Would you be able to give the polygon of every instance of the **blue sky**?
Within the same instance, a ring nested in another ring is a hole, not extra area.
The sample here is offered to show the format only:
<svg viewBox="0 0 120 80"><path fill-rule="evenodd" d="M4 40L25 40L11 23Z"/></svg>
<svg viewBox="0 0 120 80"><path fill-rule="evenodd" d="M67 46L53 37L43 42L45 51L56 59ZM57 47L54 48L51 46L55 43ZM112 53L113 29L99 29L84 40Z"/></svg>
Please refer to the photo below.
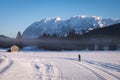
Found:
<svg viewBox="0 0 120 80"><path fill-rule="evenodd" d="M95 16L102 16L104 18L116 18L120 19L120 0L0 0L0 34L3 34L11 37L15 37L18 31L19 31L23 32L29 25L36 21L38 21L45 18L58 17L58 16L62 18L63 19L67 19L73 16L80 15Z"/></svg>

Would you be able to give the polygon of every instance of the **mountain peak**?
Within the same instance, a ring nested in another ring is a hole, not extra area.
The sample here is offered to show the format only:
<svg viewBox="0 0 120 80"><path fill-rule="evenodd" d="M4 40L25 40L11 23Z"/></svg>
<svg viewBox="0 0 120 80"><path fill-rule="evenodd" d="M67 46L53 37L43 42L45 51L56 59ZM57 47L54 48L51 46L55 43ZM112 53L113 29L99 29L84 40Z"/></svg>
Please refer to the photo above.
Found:
<svg viewBox="0 0 120 80"><path fill-rule="evenodd" d="M71 17L73 18L86 18L88 16L84 15L80 15L76 16Z"/></svg>
<svg viewBox="0 0 120 80"><path fill-rule="evenodd" d="M55 22L62 20L60 17L57 17L53 18L46 18L40 21L43 21L44 23L52 21Z"/></svg>
<svg viewBox="0 0 120 80"><path fill-rule="evenodd" d="M100 16L92 16L92 18L94 18L98 20L102 19L102 17Z"/></svg>
<svg viewBox="0 0 120 80"><path fill-rule="evenodd" d="M54 18L58 21L62 19L59 17Z"/></svg>

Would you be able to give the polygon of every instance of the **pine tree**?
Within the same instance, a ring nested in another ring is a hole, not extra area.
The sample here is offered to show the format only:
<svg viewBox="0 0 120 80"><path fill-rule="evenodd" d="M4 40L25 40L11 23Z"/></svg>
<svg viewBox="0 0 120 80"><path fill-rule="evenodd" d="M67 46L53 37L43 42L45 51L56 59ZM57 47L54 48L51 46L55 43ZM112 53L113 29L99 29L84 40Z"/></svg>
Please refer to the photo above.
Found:
<svg viewBox="0 0 120 80"><path fill-rule="evenodd" d="M22 36L20 30L17 34L16 38L21 38Z"/></svg>
<svg viewBox="0 0 120 80"><path fill-rule="evenodd" d="M67 38L74 38L75 36L75 30L73 29L68 33Z"/></svg>
<svg viewBox="0 0 120 80"><path fill-rule="evenodd" d="M20 47L18 48L23 48L23 42L21 33L20 30L17 34L16 39L16 45Z"/></svg>

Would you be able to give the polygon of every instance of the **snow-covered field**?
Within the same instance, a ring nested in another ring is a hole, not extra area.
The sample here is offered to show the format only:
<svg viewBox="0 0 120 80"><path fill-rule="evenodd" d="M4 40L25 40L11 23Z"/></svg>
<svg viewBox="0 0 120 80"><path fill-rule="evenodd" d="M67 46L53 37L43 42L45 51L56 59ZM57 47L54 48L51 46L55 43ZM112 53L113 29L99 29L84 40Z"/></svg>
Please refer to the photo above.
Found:
<svg viewBox="0 0 120 80"><path fill-rule="evenodd" d="M89 51L75 51L67 52L69 51L57 52L50 52L46 51L40 52L16 52L8 53L10 52L1 51L0 54L0 80L120 80L120 52L118 51L93 51L95 52ZM80 54L82 59L80 63L78 60L78 55Z"/></svg>

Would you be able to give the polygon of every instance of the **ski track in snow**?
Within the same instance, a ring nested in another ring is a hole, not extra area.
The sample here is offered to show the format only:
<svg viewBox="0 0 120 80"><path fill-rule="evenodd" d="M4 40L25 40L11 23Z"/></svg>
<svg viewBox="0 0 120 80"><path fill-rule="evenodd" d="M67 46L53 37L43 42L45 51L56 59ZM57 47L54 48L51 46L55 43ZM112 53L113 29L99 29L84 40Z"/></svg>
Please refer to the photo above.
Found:
<svg viewBox="0 0 120 80"><path fill-rule="evenodd" d="M56 59L57 62L55 63L58 64L58 68L61 72L62 80L81 80L79 79L87 80L91 79L92 80L105 80L103 79L97 79L96 75L95 77L94 74L90 73L92 72L87 70L87 69L77 65L76 67L76 64L71 61L67 60L63 60L61 61L60 59ZM89 74L86 74L87 71ZM60 64L63 63L64 62L64 64Z"/></svg>
<svg viewBox="0 0 120 80"><path fill-rule="evenodd" d="M95 66L91 65L91 66L95 67L95 68L100 70L114 77L119 80L120 80L120 77L113 74L105 70Z"/></svg>
<svg viewBox="0 0 120 80"><path fill-rule="evenodd" d="M111 73L103 69L102 69L99 67L98 66L102 64L104 64L104 66L106 66L105 68L109 69L109 67L110 65L107 66L107 64L106 65L103 63L102 62L96 62L96 63L102 63L96 66L94 66L96 64L91 62L91 61L88 60L86 61L86 60L82 60L85 61L81 63L77 61L76 59L70 59L70 58L62 58L66 60L69 60L78 66L81 66L87 69L88 70L90 71L97 76L98 80L120 80L120 77L113 74L113 73ZM107 74L107 76L109 76L109 78L108 79L105 78L106 77L106 75L104 76L101 75L101 74L98 72L97 71L102 71L102 73ZM116 64L115 65L112 64L112 67L110 67L114 69L116 68L117 65ZM97 71L95 71L95 68L97 69ZM117 67L117 68L120 68L120 67ZM91 66L89 67L89 65ZM95 62L95 61L92 61ZM83 63L86 62L86 63ZM87 65L86 65L87 62ZM103 66L100 66L103 67ZM117 71L117 70L114 70ZM90 63L88 64L88 63ZM90 68L90 67L92 67ZM109 63L110 64L110 63Z"/></svg>
<svg viewBox="0 0 120 80"><path fill-rule="evenodd" d="M55 66L53 62L50 62L46 60L41 58L39 59L35 58L37 59L27 59L19 58L21 59L17 58L11 58L3 57L6 55L0 55L0 62L1 60L0 67L0 80L9 80L9 78L7 78L3 77L6 73L8 74L13 73L12 74L18 75L18 77L17 77L15 78L13 77L14 80L17 80L15 79L20 80L61 80L58 74L59 74L58 71L58 70ZM21 79L17 78L20 76L21 76L25 77ZM31 79L27 78L32 75L35 75L29 78ZM20 72L16 72L18 71L14 72L16 70L17 70ZM9 75L7 76L10 77L14 75L9 76ZM9 71L13 71L13 72L11 72ZM18 68L15 67L20 67ZM20 70L17 69L22 69ZM14 60L14 64L13 62ZM12 66L12 70L11 68ZM3 58L5 59L2 59ZM35 77L37 78L34 78Z"/></svg>
<svg viewBox="0 0 120 80"><path fill-rule="evenodd" d="M13 62L13 61L8 59L7 56L2 55L2 57L0 54L0 64L1 62L0 69L0 74L4 73L4 72L8 70L6 69L8 69L12 66ZM4 64L3 65L3 63L4 63Z"/></svg>
<svg viewBox="0 0 120 80"><path fill-rule="evenodd" d="M76 64L81 66L85 68L90 71L97 76L98 80L107 80L107 79L98 73L94 71L94 70L89 68L86 66L85 65L76 63Z"/></svg>
<svg viewBox="0 0 120 80"><path fill-rule="evenodd" d="M59 80L58 73L58 71L54 64L47 61L48 60L42 59L35 59L37 60L33 60L32 63L34 67L34 69L35 69L37 73L36 73L38 76L40 80Z"/></svg>
<svg viewBox="0 0 120 80"><path fill-rule="evenodd" d="M99 62L87 60L82 60L85 62L90 63L88 64L93 64L99 66L112 70L120 72L120 65L108 63Z"/></svg>
<svg viewBox="0 0 120 80"><path fill-rule="evenodd" d="M34 55L36 54L23 53L25 54L11 54L11 55L7 53L3 54L4 53L0 53L0 80L120 80L120 76L119 78L120 73L119 68L120 70L120 65L118 64L109 63L96 61L87 59L89 60L83 59L80 63L76 58L66 57L59 57L60 53L58 56L58 54L52 55L40 54ZM69 55L67 54L66 54L67 56Z"/></svg>
<svg viewBox="0 0 120 80"><path fill-rule="evenodd" d="M73 60L75 59L64 59L70 61L71 63L75 63L73 64L79 67L81 67L82 67L91 72L96 76L98 80L108 80L106 78L101 75L97 72L92 69L91 69L87 66L86 66L83 64L79 62L75 61ZM80 69L81 69L82 68L80 68Z"/></svg>
<svg viewBox="0 0 120 80"><path fill-rule="evenodd" d="M8 70L6 69L8 69L12 66L13 62L14 61L9 61L6 63L9 63L3 66L5 67L2 67L1 71L0 69L0 74L4 73L4 72Z"/></svg>

